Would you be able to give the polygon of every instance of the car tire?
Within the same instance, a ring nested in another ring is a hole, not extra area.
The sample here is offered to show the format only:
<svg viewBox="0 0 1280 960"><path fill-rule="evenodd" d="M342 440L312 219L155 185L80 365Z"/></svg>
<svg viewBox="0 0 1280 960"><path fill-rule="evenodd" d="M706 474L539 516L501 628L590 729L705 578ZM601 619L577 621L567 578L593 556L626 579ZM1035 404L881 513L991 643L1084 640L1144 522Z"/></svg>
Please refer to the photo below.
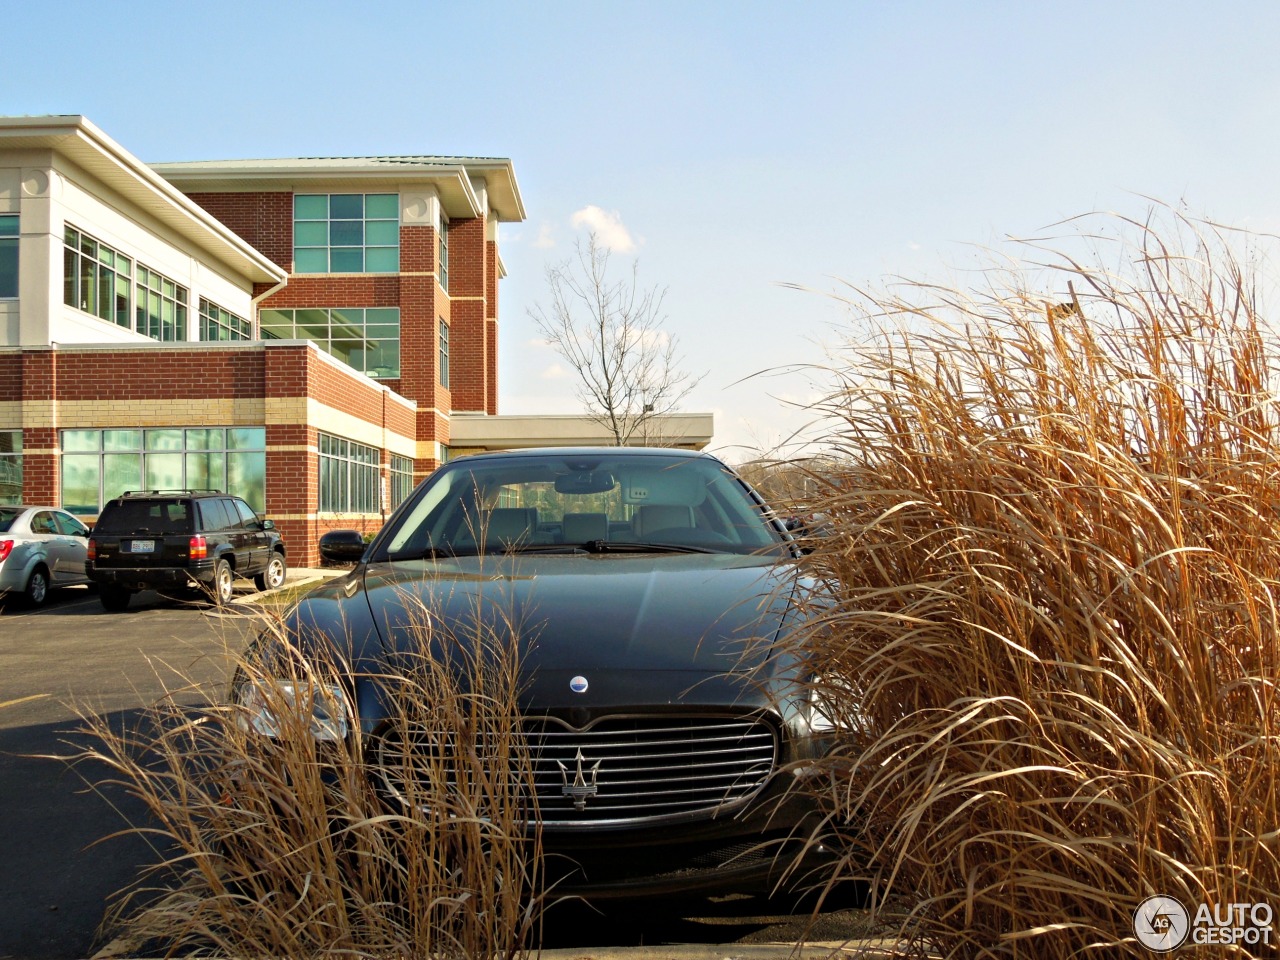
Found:
<svg viewBox="0 0 1280 960"><path fill-rule="evenodd" d="M212 600L215 605L222 606L229 604L233 596L234 590L234 574L230 565L225 559L220 559L215 564L213 580L210 585L210 591Z"/></svg>
<svg viewBox="0 0 1280 960"><path fill-rule="evenodd" d="M33 607L38 607L46 602L50 586L48 570L39 564L32 572L24 588L24 594L27 605Z"/></svg>
<svg viewBox="0 0 1280 960"><path fill-rule="evenodd" d="M255 576L255 585L259 591L275 590L284 584L286 573L286 568L283 555L278 551L273 551L270 559L264 571Z"/></svg>
<svg viewBox="0 0 1280 960"><path fill-rule="evenodd" d="M121 587L101 585L98 589L99 599L103 608L110 612L120 612L127 608L133 592L127 588Z"/></svg>

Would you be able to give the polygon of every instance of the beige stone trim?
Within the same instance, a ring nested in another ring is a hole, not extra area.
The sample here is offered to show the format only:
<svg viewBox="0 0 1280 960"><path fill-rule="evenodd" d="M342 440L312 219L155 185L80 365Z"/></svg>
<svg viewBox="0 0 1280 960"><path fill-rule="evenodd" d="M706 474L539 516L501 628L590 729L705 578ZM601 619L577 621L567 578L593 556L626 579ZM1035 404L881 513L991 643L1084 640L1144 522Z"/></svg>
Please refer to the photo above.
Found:
<svg viewBox="0 0 1280 960"><path fill-rule="evenodd" d="M317 430L406 456L414 456L414 439L396 434L382 427L307 397L268 398L266 402L265 422L269 424L294 424L303 423Z"/></svg>
<svg viewBox="0 0 1280 960"><path fill-rule="evenodd" d="M443 461L446 446L438 441L424 441L417 442L415 454L408 454L418 459L432 459L438 461Z"/></svg>
<svg viewBox="0 0 1280 960"><path fill-rule="evenodd" d="M126 400L54 401L45 399L0 403L0 429L108 429L117 428L140 429L177 426L192 427L207 424L222 426L247 426L289 424L305 424L319 430L409 457L419 455L415 438L403 436L310 398L288 398L208 399L177 399L157 404L152 401ZM314 445L269 447L273 450L299 450L315 453Z"/></svg>
<svg viewBox="0 0 1280 960"><path fill-rule="evenodd" d="M160 403L149 400L106 400L54 401L43 399L23 401L21 405L21 425L30 428L78 429L85 428L138 428L182 426L195 426L208 423L226 426L251 426L263 423L263 401L259 399L185 399L167 400Z"/></svg>

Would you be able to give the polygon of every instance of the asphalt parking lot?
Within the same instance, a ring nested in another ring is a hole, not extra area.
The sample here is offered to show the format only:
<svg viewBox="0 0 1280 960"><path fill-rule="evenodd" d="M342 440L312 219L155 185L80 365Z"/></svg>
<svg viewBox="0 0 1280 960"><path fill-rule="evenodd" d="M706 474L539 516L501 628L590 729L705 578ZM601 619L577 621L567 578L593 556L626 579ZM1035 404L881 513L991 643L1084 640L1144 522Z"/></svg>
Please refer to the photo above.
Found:
<svg viewBox="0 0 1280 960"><path fill-rule="evenodd" d="M164 599L151 592L139 595L125 614L105 614L92 590L81 586L56 593L45 607L31 611L9 598L0 610L0 812L4 826L0 840L0 958L75 958L92 956L107 898L133 882L140 866L154 860L145 843L135 836L102 841L125 826L126 818L141 822L143 811L118 789L95 793L88 785L103 778L106 768L92 764L71 765L48 757L73 755L93 740L80 732L82 713L105 716L113 725L132 721L140 708L175 690L193 699L202 695L192 684L214 690L223 686L229 658L242 647L252 620L241 615L210 616L204 607Z"/></svg>
<svg viewBox="0 0 1280 960"><path fill-rule="evenodd" d="M105 613L91 588L61 590L43 609L28 610L15 600L0 600L0 823L0 960L66 960L90 957L105 944L97 931L110 897L135 882L140 869L158 858L136 834L104 840L130 823L144 823L145 811L119 788L91 788L107 771L98 763L71 764L51 757L73 755L94 740L80 730L85 713L105 717L114 725L135 721L141 709L171 692L193 703L225 691L229 665L253 631L252 604L223 612L146 593L136 596L126 613ZM668 944L787 943L804 936L809 916L779 916L776 908L749 899L710 903L696 901L675 907L631 906L602 919L586 911L567 911L548 920L542 946L576 950ZM865 911L839 908L821 915L806 935L811 940L838 941L865 933Z"/></svg>

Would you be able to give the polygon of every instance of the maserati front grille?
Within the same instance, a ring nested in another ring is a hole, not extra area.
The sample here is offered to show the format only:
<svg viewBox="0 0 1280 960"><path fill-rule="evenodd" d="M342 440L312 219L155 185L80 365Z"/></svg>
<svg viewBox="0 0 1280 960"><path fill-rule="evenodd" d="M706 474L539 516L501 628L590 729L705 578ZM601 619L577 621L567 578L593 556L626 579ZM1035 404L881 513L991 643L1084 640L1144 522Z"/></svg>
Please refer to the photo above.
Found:
<svg viewBox="0 0 1280 960"><path fill-rule="evenodd" d="M512 776L507 788L517 795L529 792L517 781L532 782L542 823L550 827L592 823L625 823L701 814L716 815L729 812L759 793L777 767L778 739L774 727L758 715L605 716L580 729L555 718L527 718L523 724L523 740L469 752L472 762L465 766L463 790L474 790L478 779L494 775L494 764L517 767L527 749L528 764L523 778ZM399 799L423 805L431 791L426 782L456 785L460 768L452 746L426 731L408 737L394 730L379 737L374 754L383 784ZM504 765L495 754L510 758Z"/></svg>

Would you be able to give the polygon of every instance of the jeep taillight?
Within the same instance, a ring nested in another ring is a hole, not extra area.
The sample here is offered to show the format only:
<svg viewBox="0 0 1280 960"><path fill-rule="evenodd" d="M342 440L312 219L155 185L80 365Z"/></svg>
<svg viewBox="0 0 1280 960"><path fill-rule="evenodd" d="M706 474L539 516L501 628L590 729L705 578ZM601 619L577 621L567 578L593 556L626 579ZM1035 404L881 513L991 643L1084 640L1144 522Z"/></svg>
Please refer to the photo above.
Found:
<svg viewBox="0 0 1280 960"><path fill-rule="evenodd" d="M97 552L97 545L96 540L90 539L87 544L87 558L90 562L96 560Z"/></svg>
<svg viewBox="0 0 1280 960"><path fill-rule="evenodd" d="M204 536L197 535L190 538L189 543L189 557L193 560L202 560L207 558L207 542Z"/></svg>
<svg viewBox="0 0 1280 960"><path fill-rule="evenodd" d="M11 552L15 541L9 540L0 540L0 563L7 559Z"/></svg>

